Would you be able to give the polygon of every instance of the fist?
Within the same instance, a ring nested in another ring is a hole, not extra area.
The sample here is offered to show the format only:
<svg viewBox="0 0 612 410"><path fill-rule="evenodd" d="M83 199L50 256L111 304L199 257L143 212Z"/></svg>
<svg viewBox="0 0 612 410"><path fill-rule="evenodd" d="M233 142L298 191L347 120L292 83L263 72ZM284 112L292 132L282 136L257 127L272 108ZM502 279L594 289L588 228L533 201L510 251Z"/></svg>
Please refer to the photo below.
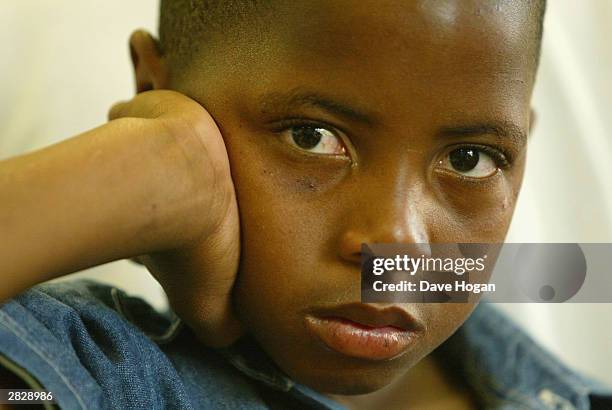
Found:
<svg viewBox="0 0 612 410"><path fill-rule="evenodd" d="M158 90L141 93L131 101L119 103L111 108L109 115L110 121L129 121L134 119L156 122L156 127L166 140L164 146L170 146L176 157L176 166L181 169L168 174L173 176L172 180L162 178L159 188L162 192L180 185L186 193L178 203L167 204L156 211L162 214L157 219L166 225L161 229L170 239L164 249L149 253L138 258L161 284L168 296L171 307L194 332L203 343L213 347L220 347L231 343L241 335L241 326L234 314L231 295L238 268L240 251L239 222L238 208L225 145L220 132L213 119L201 105L185 96L174 91ZM161 176L167 174L160 169Z"/></svg>

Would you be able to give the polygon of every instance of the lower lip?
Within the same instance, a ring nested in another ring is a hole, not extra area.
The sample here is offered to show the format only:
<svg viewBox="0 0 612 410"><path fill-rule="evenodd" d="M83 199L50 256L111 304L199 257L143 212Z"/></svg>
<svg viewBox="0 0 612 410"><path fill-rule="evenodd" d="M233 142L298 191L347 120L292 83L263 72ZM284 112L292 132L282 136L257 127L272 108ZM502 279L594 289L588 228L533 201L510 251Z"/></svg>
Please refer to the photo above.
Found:
<svg viewBox="0 0 612 410"><path fill-rule="evenodd" d="M307 321L308 327L322 342L335 351L348 356L371 360L387 360L398 356L404 352L412 345L416 338L416 333L392 326L376 327L369 327L347 320L336 318L320 318L308 316Z"/></svg>

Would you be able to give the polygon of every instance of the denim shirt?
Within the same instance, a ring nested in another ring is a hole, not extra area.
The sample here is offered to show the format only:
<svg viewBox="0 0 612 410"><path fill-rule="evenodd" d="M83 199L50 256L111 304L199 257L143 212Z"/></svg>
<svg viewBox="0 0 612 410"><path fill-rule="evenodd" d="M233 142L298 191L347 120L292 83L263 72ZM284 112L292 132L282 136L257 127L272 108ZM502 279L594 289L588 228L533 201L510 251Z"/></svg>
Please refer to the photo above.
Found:
<svg viewBox="0 0 612 410"><path fill-rule="evenodd" d="M193 334L170 312L162 315L140 299L130 297L116 288L89 281L76 281L41 285L0 306L0 365L14 372L33 388L40 387L52 392L58 405L63 409L265 409L272 408L341 409L340 404L285 376L251 339L245 338L227 349L214 350L199 344ZM470 387L481 408L502 409L612 409L612 392L570 370L560 363L490 305L481 304L463 326L435 352Z"/></svg>

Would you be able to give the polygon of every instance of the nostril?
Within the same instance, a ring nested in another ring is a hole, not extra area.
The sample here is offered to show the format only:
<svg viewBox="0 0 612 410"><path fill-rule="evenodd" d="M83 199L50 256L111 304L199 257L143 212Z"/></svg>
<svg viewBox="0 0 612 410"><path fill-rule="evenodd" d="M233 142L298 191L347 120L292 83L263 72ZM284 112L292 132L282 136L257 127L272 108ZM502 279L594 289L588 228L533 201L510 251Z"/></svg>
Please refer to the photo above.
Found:
<svg viewBox="0 0 612 410"><path fill-rule="evenodd" d="M349 231L342 235L339 246L339 250L341 258L349 262L360 264L362 255L362 243L367 242L365 237L353 231Z"/></svg>
<svg viewBox="0 0 612 410"><path fill-rule="evenodd" d="M356 252L351 252L350 254L344 255L343 254L343 259L347 260L347 261L356 263L361 264L362 256L362 252L360 251Z"/></svg>

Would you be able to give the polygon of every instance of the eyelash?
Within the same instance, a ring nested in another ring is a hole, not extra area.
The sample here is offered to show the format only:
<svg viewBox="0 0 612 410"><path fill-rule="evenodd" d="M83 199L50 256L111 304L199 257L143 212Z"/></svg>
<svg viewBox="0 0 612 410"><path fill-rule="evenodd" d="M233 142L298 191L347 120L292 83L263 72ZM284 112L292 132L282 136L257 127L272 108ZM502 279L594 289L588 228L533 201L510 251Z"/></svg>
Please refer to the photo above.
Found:
<svg viewBox="0 0 612 410"><path fill-rule="evenodd" d="M288 118L275 123L274 132L279 133L287 130L291 128L306 127L320 128L324 128L330 131L337 137L344 142L340 135L343 132L335 126L324 122L299 118Z"/></svg>
<svg viewBox="0 0 612 410"><path fill-rule="evenodd" d="M463 148L468 149L474 149L482 152L490 156L494 161L497 166L502 169L506 169L510 167L512 163L512 159L510 155L505 151L488 145L474 144L458 144L446 149L445 154L446 155L453 151L457 149Z"/></svg>
<svg viewBox="0 0 612 410"><path fill-rule="evenodd" d="M311 154L315 156L326 156L332 158L344 157L349 159L354 166L353 157L346 137L344 133L340 128L323 121L312 120L303 118L288 118L275 122L273 125L272 131L280 137L284 132L293 129L302 128L320 128L325 129L333 134L344 148L345 152L345 155L331 155ZM301 153L307 153L305 151Z"/></svg>

